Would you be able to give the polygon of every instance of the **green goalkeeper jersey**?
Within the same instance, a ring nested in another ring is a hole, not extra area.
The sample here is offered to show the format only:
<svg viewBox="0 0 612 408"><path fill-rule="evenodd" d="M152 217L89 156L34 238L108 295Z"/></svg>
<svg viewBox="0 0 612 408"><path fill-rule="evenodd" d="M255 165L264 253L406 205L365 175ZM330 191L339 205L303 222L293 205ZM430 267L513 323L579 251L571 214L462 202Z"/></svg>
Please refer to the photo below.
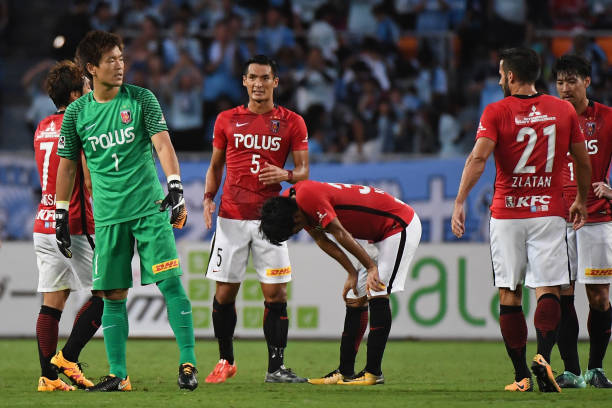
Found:
<svg viewBox="0 0 612 408"><path fill-rule="evenodd" d="M80 161L80 150L84 151L93 184L94 216L96 226L115 224L153 214L159 211L159 200L163 200L164 194L158 178L153 156L151 136L168 129L159 104L152 92L147 89L123 83L114 99L106 103L99 103L94 98L93 92L84 95L69 105L64 116L58 148L58 155L76 161Z"/></svg>

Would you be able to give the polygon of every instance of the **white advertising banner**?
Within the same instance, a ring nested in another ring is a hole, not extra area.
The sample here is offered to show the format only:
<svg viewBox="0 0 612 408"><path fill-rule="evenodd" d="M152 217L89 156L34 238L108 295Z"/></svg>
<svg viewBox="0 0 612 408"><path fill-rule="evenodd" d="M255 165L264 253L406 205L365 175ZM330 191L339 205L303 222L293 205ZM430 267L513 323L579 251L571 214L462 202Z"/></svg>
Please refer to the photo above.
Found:
<svg viewBox="0 0 612 408"><path fill-rule="evenodd" d="M407 278L405 290L391 296L393 324L390 336L396 338L466 339L500 339L497 290L492 286L492 272L488 244L423 244L418 249ZM289 246L294 280L289 285L288 311L290 322L290 338L339 338L343 327L345 308L340 295L346 272L313 243L290 242ZM32 242L4 242L0 251L0 337L34 337L35 325L42 298L37 292L37 267ZM215 284L203 275L209 256L209 243L179 243L179 252L184 273L183 282L192 302L195 331L197 337L213 337L211 310ZM128 308L131 336L154 337L166 337L173 336L168 324L163 297L154 285L139 286L139 264L135 256L133 267L135 287L129 291ZM236 305L238 316L235 337L250 338L262 338L263 296L254 270L249 266L246 279L239 293ZM60 335L68 335L76 313L89 294L81 291L70 296L60 324ZM583 286L577 285L575 304L580 323L580 338L587 338L586 324L588 308ZM534 338L533 317L535 302L533 291L525 291L524 309L527 315L530 338Z"/></svg>

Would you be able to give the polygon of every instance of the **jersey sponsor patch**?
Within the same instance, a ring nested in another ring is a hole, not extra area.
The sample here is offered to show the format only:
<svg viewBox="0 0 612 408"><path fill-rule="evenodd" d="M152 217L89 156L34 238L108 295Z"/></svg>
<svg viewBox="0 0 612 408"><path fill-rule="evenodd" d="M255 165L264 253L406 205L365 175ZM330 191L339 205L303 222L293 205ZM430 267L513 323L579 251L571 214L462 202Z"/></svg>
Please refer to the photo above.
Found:
<svg viewBox="0 0 612 408"><path fill-rule="evenodd" d="M612 276L612 268L585 268L585 276L594 277L605 277Z"/></svg>
<svg viewBox="0 0 612 408"><path fill-rule="evenodd" d="M65 136L63 135L61 135L58 140L58 149L63 149L65 146Z"/></svg>
<svg viewBox="0 0 612 408"><path fill-rule="evenodd" d="M178 259L174 259L168 261L159 263L152 266L152 270L154 274L155 274L179 267L179 261Z"/></svg>
<svg viewBox="0 0 612 408"><path fill-rule="evenodd" d="M266 276L281 276L290 275L291 273L291 268L289 265L288 267L280 268L275 269L269 268L266 269Z"/></svg>

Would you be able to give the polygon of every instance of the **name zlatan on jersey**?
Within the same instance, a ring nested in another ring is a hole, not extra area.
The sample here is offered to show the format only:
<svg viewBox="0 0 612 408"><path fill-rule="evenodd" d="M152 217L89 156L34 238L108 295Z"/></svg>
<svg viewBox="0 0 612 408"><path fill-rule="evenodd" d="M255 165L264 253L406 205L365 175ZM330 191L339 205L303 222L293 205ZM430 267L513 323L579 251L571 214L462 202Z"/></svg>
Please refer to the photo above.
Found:
<svg viewBox="0 0 612 408"><path fill-rule="evenodd" d="M280 143L282 139L280 136L259 135L255 134L246 134L234 133L235 148L239 148L241 145L247 149L253 149L274 151L278 151L281 147Z"/></svg>
<svg viewBox="0 0 612 408"><path fill-rule="evenodd" d="M93 151L97 150L97 145L103 149L107 149L116 145L129 144L135 140L134 127L132 126L124 129L116 130L107 132L102 134L98 136L92 136L88 137L88 140L91 144Z"/></svg>
<svg viewBox="0 0 612 408"><path fill-rule="evenodd" d="M551 187L551 176L512 176L512 188L521 188L523 187L528 188Z"/></svg>

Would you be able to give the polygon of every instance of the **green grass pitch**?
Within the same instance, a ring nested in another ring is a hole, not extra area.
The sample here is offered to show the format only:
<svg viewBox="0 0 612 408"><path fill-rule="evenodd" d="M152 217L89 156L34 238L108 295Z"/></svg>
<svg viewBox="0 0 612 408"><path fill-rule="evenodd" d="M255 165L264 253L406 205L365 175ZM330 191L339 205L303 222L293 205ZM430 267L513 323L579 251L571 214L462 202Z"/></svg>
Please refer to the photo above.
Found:
<svg viewBox="0 0 612 408"><path fill-rule="evenodd" d="M523 393L504 392L503 387L513 379L512 367L502 342L462 342L390 341L382 365L387 384L367 387L315 386L308 384L263 384L267 361L265 341L235 341L235 351L239 374L224 384L212 385L204 383L204 379L218 359L217 342L199 339L196 344L200 385L194 392L180 391L176 384L178 367L176 345L172 340L130 339L127 344L128 370L134 391L130 393L87 393L83 391L43 393L35 391L40 373L35 339L0 341L0 406L7 407L110 407L116 408L152 407L271 407L275 408L294 407L478 407L580 407L584 406L601 407L612 406L612 390L585 389L581 390L564 390L563 394ZM286 356L287 365L300 375L314 377L324 375L338 365L339 343L334 341L290 341ZM84 373L94 381L108 371L102 340L95 339L81 353L81 360L89 364ZM356 370L365 366L365 343L359 353ZM580 343L581 363L587 363L588 344ZM557 350L553 354L553 369L563 370ZM528 346L529 355L535 354L535 345L531 342ZM608 357L603 365L610 365Z"/></svg>

